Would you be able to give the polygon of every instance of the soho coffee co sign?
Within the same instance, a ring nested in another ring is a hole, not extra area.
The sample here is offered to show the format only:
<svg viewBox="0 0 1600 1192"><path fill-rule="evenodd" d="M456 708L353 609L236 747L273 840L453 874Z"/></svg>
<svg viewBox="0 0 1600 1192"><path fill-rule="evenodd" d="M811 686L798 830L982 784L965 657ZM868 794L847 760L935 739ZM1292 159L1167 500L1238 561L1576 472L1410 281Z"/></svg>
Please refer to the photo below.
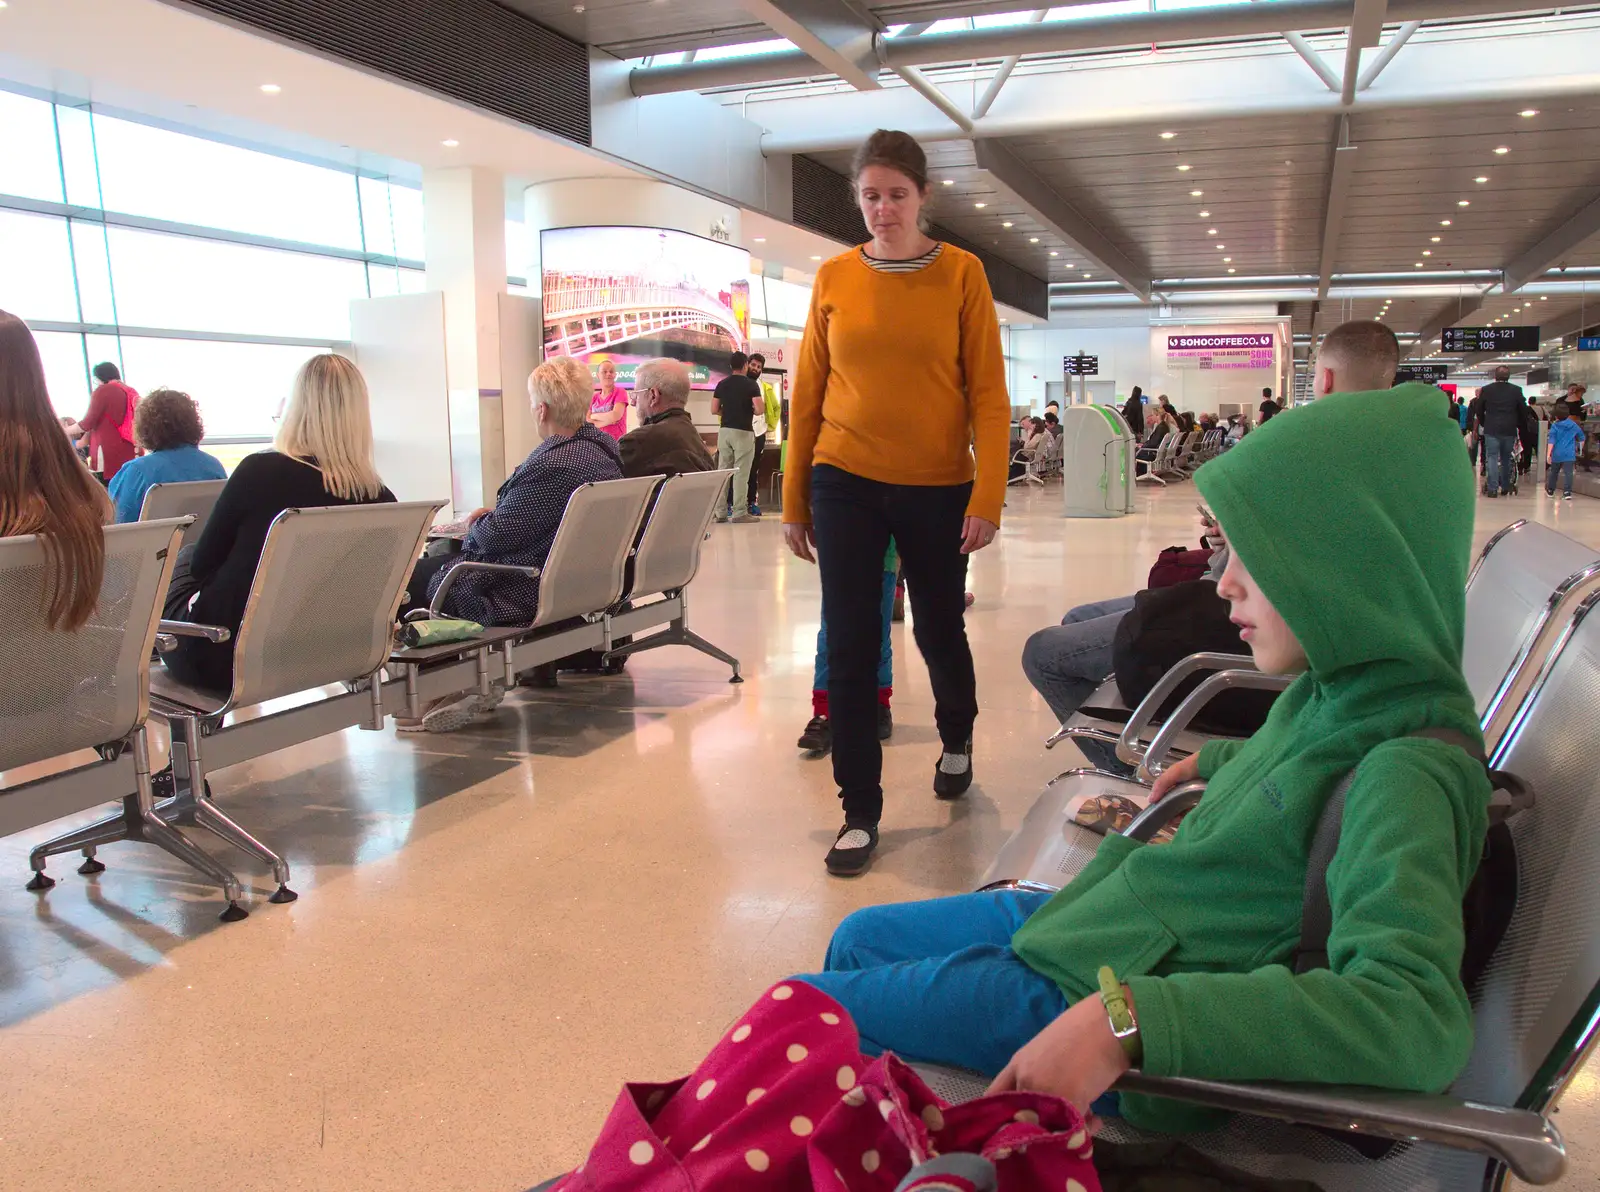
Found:
<svg viewBox="0 0 1600 1192"><path fill-rule="evenodd" d="M1270 369L1274 367L1275 336L1272 332L1252 333L1176 334L1167 336L1167 354L1169 367L1197 367L1203 369Z"/></svg>

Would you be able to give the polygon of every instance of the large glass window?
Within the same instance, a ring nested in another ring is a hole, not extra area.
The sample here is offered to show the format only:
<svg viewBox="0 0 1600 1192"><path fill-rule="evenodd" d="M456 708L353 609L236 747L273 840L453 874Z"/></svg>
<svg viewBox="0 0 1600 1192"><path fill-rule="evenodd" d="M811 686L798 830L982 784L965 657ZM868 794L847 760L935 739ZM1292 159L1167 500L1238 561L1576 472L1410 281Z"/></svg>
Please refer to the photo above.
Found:
<svg viewBox="0 0 1600 1192"><path fill-rule="evenodd" d="M363 262L116 227L108 229L118 320L125 327L177 327L189 330L347 340L350 335L348 305L351 299L368 296Z"/></svg>
<svg viewBox="0 0 1600 1192"><path fill-rule="evenodd" d="M109 359L140 392L164 385L190 392L205 413L208 437L264 443L274 431L273 419L297 369L308 356L344 344L350 338L349 303L356 298L420 292L425 288L423 207L421 189L391 177L374 177L97 111L88 103L58 102L0 88L0 306L33 325L54 404L61 415L82 416L90 393L88 366Z"/></svg>
<svg viewBox="0 0 1600 1192"><path fill-rule="evenodd" d="M0 308L29 320L76 322L79 318L73 280L74 276L67 221L60 218L0 209Z"/></svg>
<svg viewBox="0 0 1600 1192"><path fill-rule="evenodd" d="M63 198L52 107L49 103L0 91L0 193L58 202Z"/></svg>

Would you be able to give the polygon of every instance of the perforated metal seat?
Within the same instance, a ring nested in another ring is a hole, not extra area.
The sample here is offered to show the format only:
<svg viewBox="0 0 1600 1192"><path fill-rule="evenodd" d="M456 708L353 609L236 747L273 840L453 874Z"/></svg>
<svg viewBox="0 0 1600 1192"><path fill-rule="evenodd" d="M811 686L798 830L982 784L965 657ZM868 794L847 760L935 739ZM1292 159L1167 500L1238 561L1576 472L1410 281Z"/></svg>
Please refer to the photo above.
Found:
<svg viewBox="0 0 1600 1192"><path fill-rule="evenodd" d="M633 572L627 595L633 607L615 609L607 619L608 640L664 624L665 630L611 650L607 658L619 658L668 645L687 645L732 667L731 683L742 682L739 660L687 628L687 590L698 571L704 542L733 471L721 470L673 476L662 483L633 557ZM639 603L654 595L661 598L649 603Z"/></svg>
<svg viewBox="0 0 1600 1192"><path fill-rule="evenodd" d="M165 821L201 827L272 866L279 887L272 901L292 901L287 862L225 814L211 799L206 780L207 769L230 765L367 721L369 727L381 727L384 702L375 677L389 653L398 605L439 503L416 502L285 510L270 526L235 642L232 688L220 693L198 691L163 676L153 685L152 704L172 725L176 796L158 805L157 814ZM99 844L125 837L132 828L126 816L115 816L34 850L39 858L83 846L86 832ZM281 697L336 686L340 694L279 712L226 722L227 714Z"/></svg>
<svg viewBox="0 0 1600 1192"><path fill-rule="evenodd" d="M115 818L124 828L113 838L97 833L94 826L60 837L61 847L32 850L30 890L46 890L55 884L44 872L46 857L54 852L84 850L83 874L103 871L95 846L125 837L156 845L188 863L222 888L230 906L224 917L241 917L239 884L233 874L154 813L145 727L150 708L149 673L163 599L187 519L164 519L106 527L104 574L95 613L83 628L68 633L46 626L42 598L48 573L44 548L36 536L0 540L0 602L9 614L8 632L0 643L0 772L60 758L87 749L98 750L99 760L81 765L66 762L41 778L0 784L0 835L21 831L121 797L124 810Z"/></svg>
<svg viewBox="0 0 1600 1192"><path fill-rule="evenodd" d="M172 518L189 517L194 519L184 532L183 545L197 542L208 520L215 503L226 482L221 480L157 483L147 489L142 503L139 520L148 521Z"/></svg>

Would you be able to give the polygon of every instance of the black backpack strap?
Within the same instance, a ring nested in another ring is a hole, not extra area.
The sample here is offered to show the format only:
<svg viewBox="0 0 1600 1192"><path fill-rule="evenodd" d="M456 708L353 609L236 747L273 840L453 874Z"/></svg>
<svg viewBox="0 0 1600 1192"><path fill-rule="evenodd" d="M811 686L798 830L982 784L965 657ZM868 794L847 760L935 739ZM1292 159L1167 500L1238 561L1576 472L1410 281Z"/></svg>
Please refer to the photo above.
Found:
<svg viewBox="0 0 1600 1192"><path fill-rule="evenodd" d="M1303 897L1300 941L1294 956L1293 971L1297 974L1328 967L1327 948L1332 926L1332 911L1327 889L1327 873L1339 846L1345 802L1357 773L1353 768L1338 783L1324 807L1310 849ZM1490 771L1496 801L1507 794L1499 819L1494 816L1495 804L1491 803L1491 822L1501 822L1532 801L1520 782L1510 776ZM1437 740L1461 749L1487 768L1486 760L1477 742L1466 734L1443 728L1428 728L1407 734L1411 737Z"/></svg>
<svg viewBox="0 0 1600 1192"><path fill-rule="evenodd" d="M1303 897L1300 941L1294 957L1293 971L1297 974L1328 967L1327 947L1332 925L1332 912L1326 884L1326 876L1339 844L1344 806L1356 772L1352 770L1343 776L1327 800L1318 823L1309 853Z"/></svg>

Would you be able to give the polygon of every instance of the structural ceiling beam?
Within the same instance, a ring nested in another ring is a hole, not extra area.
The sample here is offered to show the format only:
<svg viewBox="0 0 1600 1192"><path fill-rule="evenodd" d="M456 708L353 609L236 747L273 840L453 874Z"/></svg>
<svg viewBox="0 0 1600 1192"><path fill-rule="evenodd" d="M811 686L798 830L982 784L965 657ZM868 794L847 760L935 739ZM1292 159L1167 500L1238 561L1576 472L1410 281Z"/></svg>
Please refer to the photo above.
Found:
<svg viewBox="0 0 1600 1192"><path fill-rule="evenodd" d="M1021 54L1013 54L1004 59L982 95L973 108L973 118L978 119L986 115L1021 59ZM1048 9L1039 9L1029 15L1029 24L1040 24L1048 14Z"/></svg>
<svg viewBox="0 0 1600 1192"><path fill-rule="evenodd" d="M877 57L884 66L925 65L1005 58L1014 54L1039 55L1272 35L1287 32L1349 28L1357 15L1351 0L1275 0L1271 2L1131 13L976 30L877 39ZM802 52L752 56L707 63L634 69L630 81L635 96L744 85L808 77L825 54L865 66L851 39L826 43L789 13L824 5L843 7L843 0L746 0L746 8L805 48ZM1389 21L1440 20L1549 10L1547 0L1389 0L1385 16Z"/></svg>
<svg viewBox="0 0 1600 1192"><path fill-rule="evenodd" d="M1146 55L1132 61L1085 62L1070 70L1018 70L988 114L976 121L970 134L935 116L916 92L896 85L868 94L847 91L757 94L744 97L738 111L767 131L762 147L767 154L823 152L853 148L875 128L899 128L927 141L1022 137L1134 126L1184 127L1211 121L1420 108L1491 102L1555 102L1600 94L1600 62L1592 52L1592 23L1583 25L1584 37L1556 23L1547 27L1530 22L1511 31L1470 38L1422 31L1406 48L1405 69L1386 72L1380 85L1358 92L1350 109L1314 77L1281 40L1233 48L1213 55Z"/></svg>
<svg viewBox="0 0 1600 1192"><path fill-rule="evenodd" d="M791 41L807 56L829 73L835 74L859 90L874 90L880 87L876 42L882 27L874 18L857 10L846 0L740 0L741 6L779 35Z"/></svg>
<svg viewBox="0 0 1600 1192"><path fill-rule="evenodd" d="M1565 221L1506 265L1503 272L1503 287L1505 294L1514 292L1552 267L1560 264L1565 256L1591 237L1600 234L1600 197L1596 197Z"/></svg>
<svg viewBox="0 0 1600 1192"><path fill-rule="evenodd" d="M1422 21L1409 21L1399 27L1377 56L1358 77L1357 91L1364 91L1370 86L1422 25Z"/></svg>
<svg viewBox="0 0 1600 1192"><path fill-rule="evenodd" d="M1338 120L1334 138L1326 199L1321 246L1318 299L1327 299L1344 224L1350 186L1354 175L1358 148L1348 143L1348 117L1342 115Z"/></svg>
<svg viewBox="0 0 1600 1192"><path fill-rule="evenodd" d="M983 141L974 144L977 166L988 174L998 186L1010 193L1033 218L1052 230L1097 262L1118 282L1142 300L1148 300L1151 292L1151 276L1130 259L1097 227L1068 203L1043 179L1006 146L996 141Z"/></svg>

